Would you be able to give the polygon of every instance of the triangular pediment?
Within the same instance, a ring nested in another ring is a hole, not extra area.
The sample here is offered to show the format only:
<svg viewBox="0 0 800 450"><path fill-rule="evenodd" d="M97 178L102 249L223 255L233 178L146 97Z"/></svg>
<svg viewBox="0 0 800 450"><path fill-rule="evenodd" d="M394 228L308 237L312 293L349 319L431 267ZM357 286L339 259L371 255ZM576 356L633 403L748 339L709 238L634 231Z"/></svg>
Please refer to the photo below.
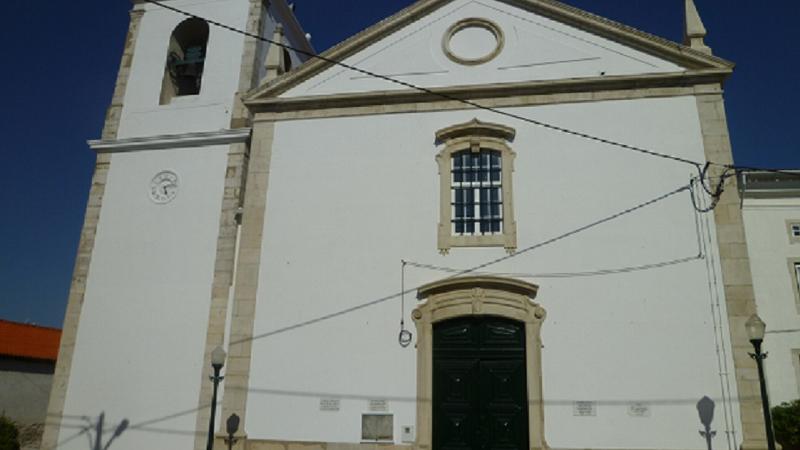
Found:
<svg viewBox="0 0 800 450"><path fill-rule="evenodd" d="M730 71L734 65L722 59L634 29L552 0L422 0L393 16L354 36L293 71L262 85L247 96L248 102L277 97L286 99L377 92L410 90L411 86L398 84L334 64L329 61L337 61L411 85L432 89L448 87L575 79L663 74L703 70Z"/></svg>

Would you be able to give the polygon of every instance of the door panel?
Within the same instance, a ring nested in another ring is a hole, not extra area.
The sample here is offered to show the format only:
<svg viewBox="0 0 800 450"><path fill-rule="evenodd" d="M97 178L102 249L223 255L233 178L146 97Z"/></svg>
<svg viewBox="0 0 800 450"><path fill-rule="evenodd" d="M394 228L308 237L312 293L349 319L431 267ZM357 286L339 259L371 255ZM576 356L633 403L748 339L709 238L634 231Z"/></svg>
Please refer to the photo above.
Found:
<svg viewBox="0 0 800 450"><path fill-rule="evenodd" d="M438 449L449 450L471 449L474 441L477 424L477 419L473 413L477 409L479 402L478 394L479 368L479 361L475 359L464 360L458 359L444 360L434 365L434 427L437 431L438 444L433 446Z"/></svg>
<svg viewBox="0 0 800 450"><path fill-rule="evenodd" d="M527 447L528 435L526 381L524 361L516 360L510 360L492 361L481 361L480 370L480 410L489 422L486 426L489 437L489 446L483 448L504 449L515 449L523 442Z"/></svg>
<svg viewBox="0 0 800 450"><path fill-rule="evenodd" d="M433 377L433 450L522 450L528 447L527 400L527 385L525 355L524 324L503 318L475 316L455 319L436 324L434 328Z"/></svg>

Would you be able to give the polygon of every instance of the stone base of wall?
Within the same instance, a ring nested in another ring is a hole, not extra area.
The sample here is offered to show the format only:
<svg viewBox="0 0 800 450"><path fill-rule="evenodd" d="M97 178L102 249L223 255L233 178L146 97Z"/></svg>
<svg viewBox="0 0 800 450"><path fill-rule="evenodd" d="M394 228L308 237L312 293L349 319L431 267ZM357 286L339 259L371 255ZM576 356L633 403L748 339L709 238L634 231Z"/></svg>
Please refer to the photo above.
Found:
<svg viewBox="0 0 800 450"><path fill-rule="evenodd" d="M44 429L44 423L37 423L35 424L17 424L19 431L20 450L37 450L40 448Z"/></svg>
<svg viewBox="0 0 800 450"><path fill-rule="evenodd" d="M410 450L414 447L411 445L399 445L388 443L341 443L307 442L277 441L265 440L246 440L244 448L247 450Z"/></svg>

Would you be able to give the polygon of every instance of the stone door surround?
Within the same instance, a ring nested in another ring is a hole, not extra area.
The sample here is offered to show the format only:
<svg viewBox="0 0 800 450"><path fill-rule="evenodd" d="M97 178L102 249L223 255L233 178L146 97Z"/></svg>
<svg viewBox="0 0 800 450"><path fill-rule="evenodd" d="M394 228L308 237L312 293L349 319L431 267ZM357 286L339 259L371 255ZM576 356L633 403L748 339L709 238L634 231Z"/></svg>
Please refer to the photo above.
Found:
<svg viewBox="0 0 800 450"><path fill-rule="evenodd" d="M510 278L479 276L448 278L419 287L417 297L425 302L415 308L412 314L417 330L417 430L415 448L421 450L432 450L433 348L433 324L449 319L466 316L499 316L519 321L525 324L527 378L529 445L531 450L543 450L548 448L544 436L544 414L542 388L541 345L540 329L547 312L533 301L538 291L538 286Z"/></svg>

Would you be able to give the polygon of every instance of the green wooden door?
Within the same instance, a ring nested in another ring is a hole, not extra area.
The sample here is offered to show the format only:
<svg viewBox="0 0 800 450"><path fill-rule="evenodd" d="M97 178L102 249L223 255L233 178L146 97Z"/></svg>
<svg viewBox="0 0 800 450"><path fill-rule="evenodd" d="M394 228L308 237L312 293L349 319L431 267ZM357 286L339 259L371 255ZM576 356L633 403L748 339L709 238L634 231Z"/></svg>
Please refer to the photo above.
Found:
<svg viewBox="0 0 800 450"><path fill-rule="evenodd" d="M525 353L525 331L523 323L493 316L470 316L437 323L434 327L433 358L433 450L523 450L528 448L528 420Z"/></svg>

